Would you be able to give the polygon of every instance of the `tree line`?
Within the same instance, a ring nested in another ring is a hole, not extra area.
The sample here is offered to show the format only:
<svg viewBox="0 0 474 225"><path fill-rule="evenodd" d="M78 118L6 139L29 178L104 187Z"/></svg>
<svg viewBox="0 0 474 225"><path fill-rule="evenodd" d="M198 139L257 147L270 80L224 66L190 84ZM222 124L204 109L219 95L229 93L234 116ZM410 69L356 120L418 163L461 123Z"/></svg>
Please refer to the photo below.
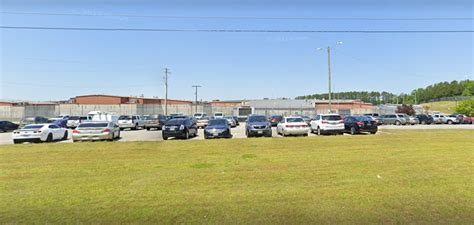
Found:
<svg viewBox="0 0 474 225"><path fill-rule="evenodd" d="M450 82L442 82L431 85L424 88L419 88L407 93L396 94L383 91L384 92L371 91L373 92L361 91L337 92L332 95L333 99L347 100L352 99L359 99L363 101L377 105L390 103L395 104L416 104L423 103L442 98L462 96L473 96L474 92L474 80L467 80L457 81L455 80ZM296 97L296 99L328 99L328 93L322 93Z"/></svg>

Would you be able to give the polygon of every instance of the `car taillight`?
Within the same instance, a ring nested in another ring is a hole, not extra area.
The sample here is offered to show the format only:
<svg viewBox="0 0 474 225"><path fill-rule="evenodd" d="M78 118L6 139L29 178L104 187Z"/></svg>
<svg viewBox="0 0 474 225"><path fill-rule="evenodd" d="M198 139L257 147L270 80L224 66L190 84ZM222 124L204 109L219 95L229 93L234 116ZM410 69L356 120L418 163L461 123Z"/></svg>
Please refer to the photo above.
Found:
<svg viewBox="0 0 474 225"><path fill-rule="evenodd" d="M306 124L304 125L300 126L302 127L308 127L308 125Z"/></svg>
<svg viewBox="0 0 474 225"><path fill-rule="evenodd" d="M327 124L329 122L326 120L322 120L321 123L323 124Z"/></svg>
<svg viewBox="0 0 474 225"><path fill-rule="evenodd" d="M286 125L287 129L288 128L296 127L294 125Z"/></svg>
<svg viewBox="0 0 474 225"><path fill-rule="evenodd" d="M73 130L73 134L79 134L81 132L78 130Z"/></svg>
<svg viewBox="0 0 474 225"><path fill-rule="evenodd" d="M111 130L107 128L105 129L104 130L103 128L102 133L110 133Z"/></svg>

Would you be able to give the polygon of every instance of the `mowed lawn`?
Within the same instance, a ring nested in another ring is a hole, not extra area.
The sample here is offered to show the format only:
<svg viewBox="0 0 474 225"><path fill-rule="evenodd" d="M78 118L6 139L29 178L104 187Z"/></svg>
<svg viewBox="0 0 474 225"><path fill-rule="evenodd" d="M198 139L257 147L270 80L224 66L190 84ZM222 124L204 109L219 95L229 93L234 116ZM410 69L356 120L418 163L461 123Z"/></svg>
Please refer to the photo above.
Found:
<svg viewBox="0 0 474 225"><path fill-rule="evenodd" d="M428 106L430 110L434 111L438 111L444 113L449 113L447 114L454 113L457 105L456 101L439 101L441 102L424 103L423 106Z"/></svg>
<svg viewBox="0 0 474 225"><path fill-rule="evenodd" d="M374 135L280 138L267 139L263 138L201 141L179 141L107 143L47 144L11 146L0 146L0 223L63 224L79 223L108 224L128 223L185 224L316 224L324 223L365 224L383 223L398 224L474 224L474 131L465 130L433 131L389 131Z"/></svg>

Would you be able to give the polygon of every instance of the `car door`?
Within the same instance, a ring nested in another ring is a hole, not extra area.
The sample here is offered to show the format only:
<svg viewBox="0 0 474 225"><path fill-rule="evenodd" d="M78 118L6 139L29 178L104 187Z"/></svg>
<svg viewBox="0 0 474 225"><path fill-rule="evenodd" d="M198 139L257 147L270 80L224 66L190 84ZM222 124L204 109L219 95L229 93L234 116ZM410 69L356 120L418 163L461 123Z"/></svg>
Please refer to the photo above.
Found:
<svg viewBox="0 0 474 225"><path fill-rule="evenodd" d="M58 134L59 127L55 125L49 125L48 127L51 134L52 134L53 138L53 140L55 140L59 139L59 132Z"/></svg>

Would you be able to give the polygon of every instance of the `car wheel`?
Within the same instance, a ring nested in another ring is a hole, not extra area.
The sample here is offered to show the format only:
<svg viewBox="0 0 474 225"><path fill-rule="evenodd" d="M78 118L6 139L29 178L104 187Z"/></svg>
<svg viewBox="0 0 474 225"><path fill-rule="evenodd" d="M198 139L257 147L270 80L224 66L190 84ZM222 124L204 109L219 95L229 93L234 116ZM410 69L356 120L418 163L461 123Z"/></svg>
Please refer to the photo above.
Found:
<svg viewBox="0 0 474 225"><path fill-rule="evenodd" d="M449 120L448 121L447 123L451 125L452 123L453 125L453 121Z"/></svg>
<svg viewBox="0 0 474 225"><path fill-rule="evenodd" d="M356 128L355 127L351 127L350 132L351 135L353 135L357 134Z"/></svg>
<svg viewBox="0 0 474 225"><path fill-rule="evenodd" d="M67 140L68 138L68 131L66 130L62 139L63 140Z"/></svg>
<svg viewBox="0 0 474 225"><path fill-rule="evenodd" d="M50 134L48 134L46 141L47 142L52 142L53 140L53 136L50 132Z"/></svg>
<svg viewBox="0 0 474 225"><path fill-rule="evenodd" d="M250 136L248 130L246 130L245 133L246 137L249 138Z"/></svg>
<svg viewBox="0 0 474 225"><path fill-rule="evenodd" d="M317 135L320 136L321 135L321 131L319 127L317 129Z"/></svg>
<svg viewBox="0 0 474 225"><path fill-rule="evenodd" d="M302 136L308 136L308 133L306 133Z"/></svg>
<svg viewBox="0 0 474 225"><path fill-rule="evenodd" d="M16 144L20 144L21 142L17 140L13 140L13 143Z"/></svg>
<svg viewBox="0 0 474 225"><path fill-rule="evenodd" d="M377 132L375 130L374 132L370 132L370 134L376 134Z"/></svg>
<svg viewBox="0 0 474 225"><path fill-rule="evenodd" d="M163 140L168 140L168 137L163 136L163 138L162 136Z"/></svg>
<svg viewBox="0 0 474 225"><path fill-rule="evenodd" d="M190 138L189 131L186 131L185 134L185 139L189 139Z"/></svg>
<svg viewBox="0 0 474 225"><path fill-rule="evenodd" d="M396 121L395 124L396 125L398 126L402 124L401 123L400 121Z"/></svg>
<svg viewBox="0 0 474 225"><path fill-rule="evenodd" d="M148 131L150 131L152 129L148 127L148 128L145 129Z"/></svg>

